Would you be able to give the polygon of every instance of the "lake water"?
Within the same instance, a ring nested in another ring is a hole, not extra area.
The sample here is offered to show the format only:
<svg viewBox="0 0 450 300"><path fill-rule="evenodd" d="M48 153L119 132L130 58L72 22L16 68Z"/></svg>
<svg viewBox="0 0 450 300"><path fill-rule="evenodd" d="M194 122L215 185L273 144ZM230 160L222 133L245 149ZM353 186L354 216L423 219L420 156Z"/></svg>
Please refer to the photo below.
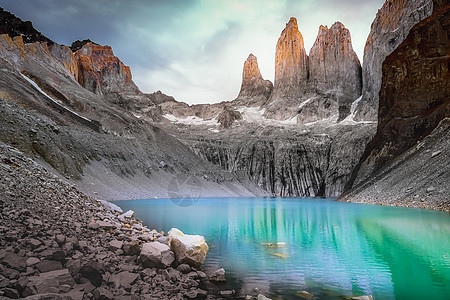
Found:
<svg viewBox="0 0 450 300"><path fill-rule="evenodd" d="M260 292L272 297L281 296L285 299L300 299L298 291L307 291L322 299L344 299L349 296L373 295L375 299L450 299L450 214L426 210L335 202L330 199L267 198L204 198L187 207L178 206L176 199L129 200L115 202L125 211L130 209L135 211L135 216L140 219L149 227L168 232L173 226L188 234L204 235L210 248L204 268L207 272L221 266L226 270L227 282L224 288L233 288L244 294L255 294L254 287L258 288Z"/></svg>

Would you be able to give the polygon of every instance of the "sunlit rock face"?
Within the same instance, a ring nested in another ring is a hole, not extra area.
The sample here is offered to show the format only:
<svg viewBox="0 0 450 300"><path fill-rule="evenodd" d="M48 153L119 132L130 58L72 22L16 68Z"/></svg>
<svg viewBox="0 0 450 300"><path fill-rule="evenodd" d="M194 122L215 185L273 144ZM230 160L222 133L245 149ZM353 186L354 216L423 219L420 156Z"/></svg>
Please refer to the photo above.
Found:
<svg viewBox="0 0 450 300"><path fill-rule="evenodd" d="M450 190L448 183L449 166L448 162L450 147L449 139L450 117L450 87L449 83L450 49L449 30L450 5L448 2L435 0L432 15L412 27L407 37L394 52L387 56L382 66L382 78L378 116L378 127L376 135L364 152L355 182L355 193L349 200L368 196L375 198L378 192L372 187L377 186L379 190L392 191L386 198L401 199L412 203L420 199L426 202L431 199L436 201L445 200L448 204L448 194Z"/></svg>
<svg viewBox="0 0 450 300"><path fill-rule="evenodd" d="M339 120L343 119L349 114L351 103L361 95L362 84L361 75L361 66L358 58L352 47L350 32L341 22L335 22L329 30L326 26L320 26L317 38L310 52L309 61L309 86L312 91L319 94L332 94L336 95L339 112ZM337 106L335 102L333 106Z"/></svg>
<svg viewBox="0 0 450 300"><path fill-rule="evenodd" d="M292 17L278 40L276 51L275 80L273 93L264 106L266 109L264 117L280 120L286 120L296 118L298 123L309 123L326 119L330 121L339 121L345 118L350 112L351 103L360 96L362 87L361 70L360 62L352 47L350 33L341 22L337 22L329 29L325 26L320 26L317 38L308 56L305 50L302 36L298 29L297 21Z"/></svg>
<svg viewBox="0 0 450 300"><path fill-rule="evenodd" d="M270 96L272 92L273 88L273 84L268 80L264 80L260 72L258 65L256 56L251 53L244 63L241 88L238 96L235 101L236 105L254 106L258 106L265 102Z"/></svg>
<svg viewBox="0 0 450 300"><path fill-rule="evenodd" d="M305 93L307 88L308 70L308 57L304 46L303 37L298 28L297 21L293 16L286 25L286 27L282 32L280 37L277 42L275 60L275 77L274 88L271 101L273 101L283 97L299 97Z"/></svg>
<svg viewBox="0 0 450 300"><path fill-rule="evenodd" d="M89 40L77 41L72 44L72 49L78 49L74 54L77 61L78 70L72 74L83 87L96 94L103 95L110 102L128 110L134 110L140 117L144 116L156 121L160 120L162 112L160 107L153 103L150 98L143 94L135 84L132 79L130 68L124 65L119 58L115 56L110 46L102 46L94 43Z"/></svg>
<svg viewBox="0 0 450 300"><path fill-rule="evenodd" d="M78 61L78 66L79 70L77 80L82 86L91 91L98 94L106 94L110 92L119 92L124 90L131 91L138 91L138 89L135 85L132 80L131 72L129 67L124 65L114 54L110 46L102 46L91 43L88 43L74 53Z"/></svg>
<svg viewBox="0 0 450 300"><path fill-rule="evenodd" d="M363 63L363 84L362 99L359 103L355 118L358 120L369 120L373 121L377 120L377 115L382 75L382 64L387 55L391 53L404 41L410 30L413 26L431 14L433 7L433 1L429 0L417 0L413 1L407 0L386 0L384 4L377 14L371 26L371 30L365 45Z"/></svg>

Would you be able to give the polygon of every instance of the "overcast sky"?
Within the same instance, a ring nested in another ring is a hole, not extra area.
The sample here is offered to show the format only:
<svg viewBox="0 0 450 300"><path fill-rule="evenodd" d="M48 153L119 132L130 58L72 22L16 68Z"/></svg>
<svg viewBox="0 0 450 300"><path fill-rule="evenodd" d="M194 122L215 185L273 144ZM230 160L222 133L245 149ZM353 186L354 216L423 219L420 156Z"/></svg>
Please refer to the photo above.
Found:
<svg viewBox="0 0 450 300"><path fill-rule="evenodd" d="M251 52L258 58L258 62L263 78L273 81L276 42L290 17L296 17L305 42L305 48L308 53L314 42L320 25L331 25L336 21L342 22L350 31L354 49L362 63L363 48L377 11L383 4L385 0L276 0L272 1L254 0L78 0L0 0L0 6L24 20L31 20L35 28L57 43L69 45L75 40L88 38L102 45L106 44L112 46L114 53L127 65L131 67L134 81L143 92L153 92L159 90L187 103L212 103L236 98L240 88L243 63Z"/></svg>

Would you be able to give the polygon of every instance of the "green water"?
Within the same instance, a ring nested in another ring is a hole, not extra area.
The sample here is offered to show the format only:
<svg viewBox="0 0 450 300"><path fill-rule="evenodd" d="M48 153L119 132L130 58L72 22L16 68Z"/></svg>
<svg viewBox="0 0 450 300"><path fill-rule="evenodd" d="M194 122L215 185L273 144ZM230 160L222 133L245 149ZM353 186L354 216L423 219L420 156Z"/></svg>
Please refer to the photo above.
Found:
<svg viewBox="0 0 450 300"><path fill-rule="evenodd" d="M373 295L375 299L450 299L450 214L436 211L334 202L330 199L262 198L204 198L188 207L179 207L168 199L119 201L115 203L125 210L134 210L136 216L151 228L167 231L176 227L189 234L204 235L210 248L204 267L207 271L222 266L227 272L227 288L234 288L245 294L254 294L255 287L268 296L281 296L285 299L298 299L295 292L305 290L313 294L318 299L343 299L348 296ZM284 247L268 246L262 243L285 243Z"/></svg>

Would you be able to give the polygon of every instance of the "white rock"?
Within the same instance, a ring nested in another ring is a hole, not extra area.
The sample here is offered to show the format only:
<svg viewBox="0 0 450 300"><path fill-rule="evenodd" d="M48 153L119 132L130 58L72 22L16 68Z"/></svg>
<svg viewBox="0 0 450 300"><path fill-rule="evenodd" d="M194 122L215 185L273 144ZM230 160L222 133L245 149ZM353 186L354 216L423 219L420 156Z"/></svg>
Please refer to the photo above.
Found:
<svg viewBox="0 0 450 300"><path fill-rule="evenodd" d="M132 218L134 215L134 211L132 210L128 210L128 211L120 215L120 217L127 218Z"/></svg>
<svg viewBox="0 0 450 300"><path fill-rule="evenodd" d="M117 211L121 213L124 211L118 206L117 205L107 201L103 200L97 200L100 202L105 206L111 210L112 211Z"/></svg>
<svg viewBox="0 0 450 300"><path fill-rule="evenodd" d="M257 300L272 300L272 299L265 296L261 294L260 293L257 297Z"/></svg>
<svg viewBox="0 0 450 300"><path fill-rule="evenodd" d="M174 255L170 249L167 245L156 242L151 242L143 244L139 259L143 267L150 267L165 268L170 266L174 260Z"/></svg>
<svg viewBox="0 0 450 300"><path fill-rule="evenodd" d="M194 267L199 268L204 261L209 248L205 241L204 237L199 235L187 235L183 233L183 232L176 228L172 228L168 234L168 243L171 250L175 253L176 263L179 264L186 263Z"/></svg>

